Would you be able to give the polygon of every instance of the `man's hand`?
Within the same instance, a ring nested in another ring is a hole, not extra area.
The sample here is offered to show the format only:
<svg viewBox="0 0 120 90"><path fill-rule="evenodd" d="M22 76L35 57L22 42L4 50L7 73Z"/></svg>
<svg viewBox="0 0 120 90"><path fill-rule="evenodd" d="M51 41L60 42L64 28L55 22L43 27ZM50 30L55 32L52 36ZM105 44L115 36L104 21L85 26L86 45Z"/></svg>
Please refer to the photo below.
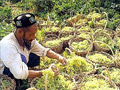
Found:
<svg viewBox="0 0 120 90"><path fill-rule="evenodd" d="M47 56L50 58L56 59L64 65L67 65L67 61L66 58L65 58L59 54L58 54L51 50L50 49L47 53Z"/></svg>
<svg viewBox="0 0 120 90"><path fill-rule="evenodd" d="M54 73L54 76L58 76L59 74L59 70L57 66L53 64L48 68L51 68Z"/></svg>
<svg viewBox="0 0 120 90"><path fill-rule="evenodd" d="M58 61L62 63L63 65L67 65L67 59L59 55L59 57Z"/></svg>

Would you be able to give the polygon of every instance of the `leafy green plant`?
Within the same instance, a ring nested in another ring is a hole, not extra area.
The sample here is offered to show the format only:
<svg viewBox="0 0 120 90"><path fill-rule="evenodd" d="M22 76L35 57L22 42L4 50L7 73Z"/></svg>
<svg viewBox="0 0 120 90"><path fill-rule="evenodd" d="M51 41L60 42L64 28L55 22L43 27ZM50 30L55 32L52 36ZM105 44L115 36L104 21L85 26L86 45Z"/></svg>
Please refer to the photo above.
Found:
<svg viewBox="0 0 120 90"><path fill-rule="evenodd" d="M8 34L14 30L14 28L11 22L10 24L9 24L3 21L4 22L0 23L0 39L1 39Z"/></svg>
<svg viewBox="0 0 120 90"><path fill-rule="evenodd" d="M50 40L52 41L48 41L45 43L45 47L46 46L51 48L57 46L61 43L63 42L60 40Z"/></svg>
<svg viewBox="0 0 120 90"><path fill-rule="evenodd" d="M40 68L47 68L51 65L49 64L56 63L56 61L57 60L46 57L42 57L44 58L41 58L40 64Z"/></svg>
<svg viewBox="0 0 120 90"><path fill-rule="evenodd" d="M120 69L116 68L111 68L109 71L111 78L115 83L119 84L120 82ZM105 69L102 73L106 76L108 77L108 74L106 70Z"/></svg>
<svg viewBox="0 0 120 90"><path fill-rule="evenodd" d="M3 78L1 78L2 81L6 88L8 88L11 84L11 82ZM3 90L4 88L0 82L0 90Z"/></svg>
<svg viewBox="0 0 120 90"><path fill-rule="evenodd" d="M41 90L45 90L45 86L44 82L47 82L47 88L49 88L51 90L69 90L73 89L75 82L71 82L70 80L66 80L68 79L66 78L62 75L57 75L59 76L54 77L54 72L50 69L46 69L42 71L43 75L42 77L37 80L36 79L35 86L36 88ZM47 81L45 81L46 79L47 76Z"/></svg>
<svg viewBox="0 0 120 90"><path fill-rule="evenodd" d="M103 90L101 89L106 90L117 90L117 88L115 88L111 87L111 86L108 81L107 81L103 79L92 76L88 76L90 77L86 77L82 85L82 90Z"/></svg>
<svg viewBox="0 0 120 90"><path fill-rule="evenodd" d="M72 76L76 74L82 74L82 72L86 72L92 70L93 68L93 66L87 62L85 58L78 56L73 56L73 57L68 59L68 65L66 67L67 73Z"/></svg>
<svg viewBox="0 0 120 90"><path fill-rule="evenodd" d="M91 39L91 38L90 34L82 32L83 33L81 33L77 36L83 38L87 39Z"/></svg>
<svg viewBox="0 0 120 90"><path fill-rule="evenodd" d="M60 28L58 27L53 26L51 27L45 28L45 32L55 32L60 30Z"/></svg>
<svg viewBox="0 0 120 90"><path fill-rule="evenodd" d="M96 54L88 55L87 57L88 59L96 63L107 64L112 64L113 61L108 57L106 55L99 53L94 53Z"/></svg>
<svg viewBox="0 0 120 90"><path fill-rule="evenodd" d="M6 22L10 22L10 20L12 17L11 11L12 11L10 7L8 6L1 7L0 5L0 21L1 23L4 19Z"/></svg>
<svg viewBox="0 0 120 90"><path fill-rule="evenodd" d="M73 35L67 35L69 36L65 35L67 36L61 38L62 41L68 40L73 37L71 36Z"/></svg>
<svg viewBox="0 0 120 90"><path fill-rule="evenodd" d="M65 26L64 29L63 27L61 31L64 32L71 32L75 30L73 27Z"/></svg>
<svg viewBox="0 0 120 90"><path fill-rule="evenodd" d="M50 12L51 12L54 6L55 2L55 0L36 0L36 2L35 0L33 4L35 5L35 12L34 13L40 16L45 17L49 11Z"/></svg>
<svg viewBox="0 0 120 90"><path fill-rule="evenodd" d="M88 40L82 40L84 41L77 42L73 42L71 45L74 49L75 50L79 52L85 51L89 48L89 44Z"/></svg>

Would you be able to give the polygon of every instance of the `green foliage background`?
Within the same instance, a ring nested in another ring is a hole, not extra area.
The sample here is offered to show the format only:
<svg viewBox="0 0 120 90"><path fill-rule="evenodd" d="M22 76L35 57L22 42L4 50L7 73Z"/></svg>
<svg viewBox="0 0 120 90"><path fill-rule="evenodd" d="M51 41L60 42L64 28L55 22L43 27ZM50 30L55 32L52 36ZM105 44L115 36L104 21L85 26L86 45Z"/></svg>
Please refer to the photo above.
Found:
<svg viewBox="0 0 120 90"><path fill-rule="evenodd" d="M100 9L101 12L107 12L108 16L109 16L109 20L108 25L107 27L112 29L114 30L120 23L120 0L0 0L0 22L2 22L4 21L8 23L11 23L11 19L12 21L14 17L22 13L28 12L32 12L33 13L37 16L45 20L46 20L48 15L49 15L51 20L56 21L56 20L61 22L75 15L80 13L85 14L91 13L90 12L91 9L96 7Z"/></svg>

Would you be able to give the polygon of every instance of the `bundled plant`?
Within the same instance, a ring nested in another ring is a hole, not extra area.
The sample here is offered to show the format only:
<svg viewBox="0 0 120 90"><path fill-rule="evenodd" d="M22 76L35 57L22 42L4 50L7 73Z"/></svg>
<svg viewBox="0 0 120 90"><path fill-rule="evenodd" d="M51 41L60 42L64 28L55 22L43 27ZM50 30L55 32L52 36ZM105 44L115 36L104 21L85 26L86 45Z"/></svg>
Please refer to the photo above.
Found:
<svg viewBox="0 0 120 90"><path fill-rule="evenodd" d="M68 22L69 26L74 26L75 23L80 19L84 18L83 14L79 14L77 15L76 15L67 19L67 24Z"/></svg>
<svg viewBox="0 0 120 90"><path fill-rule="evenodd" d="M0 74L0 90L15 90L16 85L15 81L6 75L2 74Z"/></svg>
<svg viewBox="0 0 120 90"><path fill-rule="evenodd" d="M115 35L114 40L116 45L119 50L120 48L120 35L118 34L119 35Z"/></svg>
<svg viewBox="0 0 120 90"><path fill-rule="evenodd" d="M116 27L116 32L118 32L119 34L120 30L120 25L118 25L117 29Z"/></svg>
<svg viewBox="0 0 120 90"><path fill-rule="evenodd" d="M107 53L103 52L99 52L95 51L95 52L90 53L86 55L87 59L88 59L93 62L104 66L112 66L110 65L114 64L113 57Z"/></svg>
<svg viewBox="0 0 120 90"><path fill-rule="evenodd" d="M61 41L62 39L63 44L63 48L69 47L68 46L68 44L69 40L74 36L72 35L67 34L69 35L63 34L61 35L60 36Z"/></svg>
<svg viewBox="0 0 120 90"><path fill-rule="evenodd" d="M60 29L59 27L51 26L50 27L44 28L45 33L46 35L50 34L54 34L58 35L58 33Z"/></svg>
<svg viewBox="0 0 120 90"><path fill-rule="evenodd" d="M82 19L79 19L78 22L75 23L75 26L81 26L85 25L88 21L88 19L86 18Z"/></svg>
<svg viewBox="0 0 120 90"><path fill-rule="evenodd" d="M107 22L107 20L103 19L100 20L95 22L94 27L105 27L105 26Z"/></svg>
<svg viewBox="0 0 120 90"><path fill-rule="evenodd" d="M78 35L78 37L85 38L85 39L92 40L93 39L91 34L88 32L80 32Z"/></svg>
<svg viewBox="0 0 120 90"><path fill-rule="evenodd" d="M114 38L115 34L115 31L111 29L107 28L106 29L98 28L97 27L96 32L101 31L106 33L112 38Z"/></svg>
<svg viewBox="0 0 120 90"><path fill-rule="evenodd" d="M103 90L101 89L106 90L118 90L118 88L116 87L114 87L108 82L109 81L102 76L98 75L92 75L90 76L88 78L88 76L84 78L83 83L82 81L81 89L84 90Z"/></svg>
<svg viewBox="0 0 120 90"><path fill-rule="evenodd" d="M11 82L3 78L1 78L2 83L0 83L0 90L3 90L4 88L5 87L1 84L3 83L7 89L11 84Z"/></svg>
<svg viewBox="0 0 120 90"><path fill-rule="evenodd" d="M115 54L115 58L114 56L115 62L115 66L118 68L120 68L120 51L116 51Z"/></svg>
<svg viewBox="0 0 120 90"><path fill-rule="evenodd" d="M45 47L46 46L51 48L57 46L61 43L63 42L60 40L56 40L58 39L54 40L48 41L45 43Z"/></svg>
<svg viewBox="0 0 120 90"><path fill-rule="evenodd" d="M72 82L66 78L62 75L60 75L54 76L54 72L49 68L50 69L46 69L42 71L43 75L42 77L38 78L37 78L32 81L34 85L33 86L38 89L42 90L46 90L44 89L49 88L51 90L72 90L74 86L75 82Z"/></svg>
<svg viewBox="0 0 120 90"><path fill-rule="evenodd" d="M72 36L72 35L67 36L67 34L65 37L61 37L62 42L63 41L68 40L73 37Z"/></svg>
<svg viewBox="0 0 120 90"><path fill-rule="evenodd" d="M56 63L56 61L57 60L46 57L42 57L40 63L40 68L43 69L44 68L48 68L52 63Z"/></svg>
<svg viewBox="0 0 120 90"><path fill-rule="evenodd" d="M93 69L93 65L89 63L88 63L86 59L80 56L73 56L73 57L68 59L68 65L66 67L67 73L71 76L73 76L77 74L82 74L83 72L87 72Z"/></svg>
<svg viewBox="0 0 120 90"><path fill-rule="evenodd" d="M110 76L109 76L107 71L105 70L101 73L104 73L102 74L108 77L113 81L117 84L116 85L120 86L120 69L118 68L109 68L109 72Z"/></svg>
<svg viewBox="0 0 120 90"><path fill-rule="evenodd" d="M87 16L88 19L91 20L96 20L94 21L99 20L102 18L102 14L101 14L99 9L98 8L94 8L92 9L91 9L89 14ZM97 10L99 12L94 11Z"/></svg>
<svg viewBox="0 0 120 90"><path fill-rule="evenodd" d="M91 41L84 38L78 37L76 37L74 38L69 41L69 45L70 49L78 55L84 56L89 52L92 50L93 46L92 42Z"/></svg>
<svg viewBox="0 0 120 90"><path fill-rule="evenodd" d="M46 47L50 48L54 51L58 53L61 53L62 52L63 44L62 40L58 38L59 37L53 34L48 34L44 40L43 40L42 44Z"/></svg>
<svg viewBox="0 0 120 90"><path fill-rule="evenodd" d="M76 30L75 29L74 27L66 26L62 28L61 33L68 33L66 34L72 33Z"/></svg>
<svg viewBox="0 0 120 90"><path fill-rule="evenodd" d="M83 51L87 49L89 45L89 42L86 40L79 42L74 42L70 45L76 50L79 51Z"/></svg>
<svg viewBox="0 0 120 90"><path fill-rule="evenodd" d="M109 34L108 36L108 34L101 31L96 31L98 32L95 32L93 36L94 40L94 44L95 50L108 52L109 51L111 50L112 52L111 48L114 48L115 43L114 42L110 36Z"/></svg>
<svg viewBox="0 0 120 90"><path fill-rule="evenodd" d="M93 30L89 27L91 26L84 26L80 27L77 31L80 32L82 31L87 32L91 32L92 34Z"/></svg>

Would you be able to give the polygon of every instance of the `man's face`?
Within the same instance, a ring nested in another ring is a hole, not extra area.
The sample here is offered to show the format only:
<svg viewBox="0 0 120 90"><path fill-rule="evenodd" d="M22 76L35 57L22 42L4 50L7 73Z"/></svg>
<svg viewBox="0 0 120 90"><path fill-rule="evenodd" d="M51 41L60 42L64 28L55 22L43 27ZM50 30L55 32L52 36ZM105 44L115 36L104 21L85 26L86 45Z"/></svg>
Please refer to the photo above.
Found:
<svg viewBox="0 0 120 90"><path fill-rule="evenodd" d="M35 34L37 31L37 25L35 24L27 28L24 29L27 29L23 31L25 31L23 37L23 41L26 47L29 47L27 48L29 49L31 45L31 43L35 38ZM27 45L28 46L26 46L26 45Z"/></svg>

